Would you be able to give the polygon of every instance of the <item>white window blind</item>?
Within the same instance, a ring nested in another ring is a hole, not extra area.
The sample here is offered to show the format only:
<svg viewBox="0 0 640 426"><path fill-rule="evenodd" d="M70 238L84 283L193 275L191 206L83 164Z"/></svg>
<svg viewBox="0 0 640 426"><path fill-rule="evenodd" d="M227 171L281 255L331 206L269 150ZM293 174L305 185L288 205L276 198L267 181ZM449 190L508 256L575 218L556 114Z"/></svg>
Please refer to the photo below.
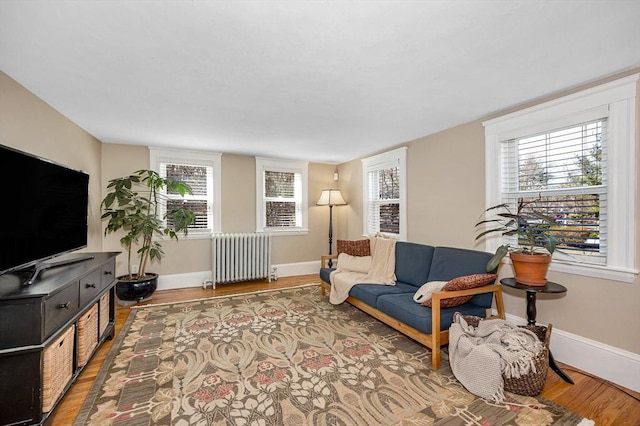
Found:
<svg viewBox="0 0 640 426"><path fill-rule="evenodd" d="M536 201L535 207L553 214L557 221L554 231L565 244L559 248L572 256L555 255L549 270L634 283L637 278L637 266L634 262L638 245L636 228L637 215L634 209L637 195L636 183L637 179L636 148L637 86L640 74L634 74L484 122L486 142L486 206L493 206L507 200L522 199ZM502 242L498 236L486 239L486 251L494 251Z"/></svg>
<svg viewBox="0 0 640 426"><path fill-rule="evenodd" d="M189 229L188 237L202 238L213 232L221 232L221 208L220 203L221 183L221 154L199 152L183 150L175 150L150 147L150 166L162 176L179 180L185 182L192 188L193 194L187 194L183 197L179 194L165 191L166 203L160 204L162 218L167 212L182 206L186 207L195 213L196 221Z"/></svg>
<svg viewBox="0 0 640 426"><path fill-rule="evenodd" d="M289 228L302 226L301 201L301 177L300 173L273 171L264 171L264 178L265 185L264 190L264 206L266 226L270 228Z"/></svg>
<svg viewBox="0 0 640 426"><path fill-rule="evenodd" d="M581 262L604 264L606 260L607 234L607 170L606 152L607 119L604 118L530 136L510 140L502 142L502 165L503 177L502 202L511 205L515 211L519 202L525 202L525 212L534 210L556 220L556 225L550 226L549 233L559 241L558 248ZM517 243L515 235L507 242L513 245Z"/></svg>
<svg viewBox="0 0 640 426"><path fill-rule="evenodd" d="M194 194L187 194L183 197L178 193L167 191L167 202L163 212L163 218L165 213L181 207L185 207L195 213L196 217L195 223L189 227L189 231L196 230L211 230L213 219L212 215L213 209L213 167L209 166L189 165L181 164L161 163L159 173L163 176L186 182L191 188ZM169 220L169 225L172 225Z"/></svg>
<svg viewBox="0 0 640 426"><path fill-rule="evenodd" d="M308 220L307 216L308 166L307 162L256 157L256 232L268 232L274 235L303 235L308 232L307 225Z"/></svg>
<svg viewBox="0 0 640 426"><path fill-rule="evenodd" d="M397 166L368 172L369 194L369 209L368 234L372 235L378 232L394 234L399 234L400 218L400 202L399 171Z"/></svg>
<svg viewBox="0 0 640 426"><path fill-rule="evenodd" d="M396 150L363 159L363 179L364 235L374 235L379 232L395 236L402 240L406 239L406 210L404 206L406 195L406 148L401 148Z"/></svg>

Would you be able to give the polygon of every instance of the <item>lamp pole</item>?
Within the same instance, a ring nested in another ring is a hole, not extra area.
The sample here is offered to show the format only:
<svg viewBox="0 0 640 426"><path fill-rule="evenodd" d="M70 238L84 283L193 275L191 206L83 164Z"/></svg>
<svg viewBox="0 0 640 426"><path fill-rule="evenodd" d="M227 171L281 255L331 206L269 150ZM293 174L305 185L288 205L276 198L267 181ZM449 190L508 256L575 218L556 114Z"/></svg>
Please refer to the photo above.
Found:
<svg viewBox="0 0 640 426"><path fill-rule="evenodd" d="M332 210L334 205L345 205L347 204L338 189L324 189L322 193L316 204L323 206L329 206L330 211L329 214L329 255L332 255L333 229L332 218L333 214ZM330 269L333 265L332 259L328 259L328 265Z"/></svg>
<svg viewBox="0 0 640 426"><path fill-rule="evenodd" d="M330 211L329 230L329 255L332 255L332 244L333 240L332 227L332 210L333 206L331 203L329 206ZM331 257L328 261L328 265L330 269L331 268L333 264Z"/></svg>

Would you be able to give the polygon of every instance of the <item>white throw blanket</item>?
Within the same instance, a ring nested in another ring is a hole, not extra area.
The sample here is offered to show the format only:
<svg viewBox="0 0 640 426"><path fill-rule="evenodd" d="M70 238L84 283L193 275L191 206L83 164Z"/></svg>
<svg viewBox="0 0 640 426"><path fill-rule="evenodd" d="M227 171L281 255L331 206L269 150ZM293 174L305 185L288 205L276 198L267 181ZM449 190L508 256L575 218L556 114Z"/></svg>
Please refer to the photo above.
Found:
<svg viewBox="0 0 640 426"><path fill-rule="evenodd" d="M348 298L350 289L356 284L361 283L365 283L389 285L395 285L396 278L395 273L395 248L396 240L388 238L371 238L370 243L372 257L370 270L366 273L357 272L341 269L340 262L338 264L337 269L330 274L331 290L329 300L331 304L339 304L344 302Z"/></svg>
<svg viewBox="0 0 640 426"><path fill-rule="evenodd" d="M480 321L477 328L470 327L461 315L456 315L449 331L449 348L451 368L455 376L468 391L483 398L500 402L504 401L504 386L503 375L508 378L517 378L527 374L533 368L535 373L533 358L543 347L537 336L530 330L516 326L501 319L487 320Z"/></svg>

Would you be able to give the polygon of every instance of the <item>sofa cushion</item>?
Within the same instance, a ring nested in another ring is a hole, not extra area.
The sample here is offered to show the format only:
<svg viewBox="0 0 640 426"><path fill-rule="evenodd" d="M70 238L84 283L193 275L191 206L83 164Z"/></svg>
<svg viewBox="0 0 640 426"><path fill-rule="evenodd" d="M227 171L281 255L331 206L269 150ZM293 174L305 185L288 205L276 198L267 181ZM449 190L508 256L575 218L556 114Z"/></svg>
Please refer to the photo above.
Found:
<svg viewBox="0 0 640 426"><path fill-rule="evenodd" d="M465 249L446 247L435 247L428 278L426 281L448 281L461 276L482 273L486 273L486 265L492 256L490 253L480 251Z"/></svg>
<svg viewBox="0 0 640 426"><path fill-rule="evenodd" d="M458 277L451 280L442 288L442 291L453 291L469 289L481 287L494 282L497 277L497 274L488 274L474 274ZM452 307L459 306L468 302L474 297L470 295L471 296L462 296L441 300L441 307ZM422 306L431 307L433 301L429 298L422 302Z"/></svg>
<svg viewBox="0 0 640 426"><path fill-rule="evenodd" d="M486 264L493 255L489 253L481 251L457 248L445 247L436 247L434 252L428 279L425 281L448 281L454 278L466 275L481 273L486 273ZM487 308L491 306L493 298L493 293L486 293L474 296L469 302L470 303Z"/></svg>
<svg viewBox="0 0 640 426"><path fill-rule="evenodd" d="M434 251L434 247L422 244L399 241L396 245L395 260L395 274L398 281L406 283L418 288L428 281L435 281L428 279L431 264ZM447 281L451 278L447 278L442 281Z"/></svg>
<svg viewBox="0 0 640 426"><path fill-rule="evenodd" d="M336 244L337 254L344 253L353 256L371 256L370 247L370 239L363 239L361 240L337 240Z"/></svg>
<svg viewBox="0 0 640 426"><path fill-rule="evenodd" d="M326 267L320 269L320 276L321 280L327 283L330 283L330 273L336 269L337 268L326 268Z"/></svg>
<svg viewBox="0 0 640 426"><path fill-rule="evenodd" d="M373 307L377 307L377 301L380 296L390 294L402 294L406 293L412 296L415 291L415 287L410 284L399 282L394 285L366 284L358 284L351 288L349 295Z"/></svg>
<svg viewBox="0 0 640 426"><path fill-rule="evenodd" d="M428 334L432 334L432 309L420 305L413 302L413 294L408 293L402 294L393 294L381 295L377 301L377 308L382 312L424 333ZM441 308L441 324L440 331L448 330L453 320L453 316L455 312L460 312L465 315L469 315L485 317L485 309L479 306L469 304L465 304L458 307L446 308Z"/></svg>

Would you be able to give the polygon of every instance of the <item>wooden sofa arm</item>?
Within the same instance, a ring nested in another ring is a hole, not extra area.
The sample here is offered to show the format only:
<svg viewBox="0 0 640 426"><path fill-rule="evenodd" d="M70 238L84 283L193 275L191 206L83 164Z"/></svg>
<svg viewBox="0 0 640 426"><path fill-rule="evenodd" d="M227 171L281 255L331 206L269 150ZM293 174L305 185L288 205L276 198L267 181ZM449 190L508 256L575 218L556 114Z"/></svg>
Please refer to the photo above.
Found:
<svg viewBox="0 0 640 426"><path fill-rule="evenodd" d="M321 255L321 268L325 268L328 267L328 263L327 263L329 259L337 261L338 255L332 255L334 254L330 255ZM334 266L336 263L338 262L334 262Z"/></svg>
<svg viewBox="0 0 640 426"><path fill-rule="evenodd" d="M491 292L495 293L499 290L501 295L501 285L494 284L475 288L462 290L452 291L444 291L434 292L432 295L433 302L436 299L442 300L443 299L448 299L463 296L474 295L478 294L491 293Z"/></svg>
<svg viewBox="0 0 640 426"><path fill-rule="evenodd" d="M432 295L432 331L431 335L432 341L432 365L435 369L439 368L440 356L440 348L442 343L448 343L448 332L440 332L441 324L441 300L457 297L488 293L493 293L495 298L499 318L505 319L504 305L502 295L502 286L498 284L493 284L471 289L452 291L446 291L434 292ZM442 342L443 338L447 340L446 342Z"/></svg>

